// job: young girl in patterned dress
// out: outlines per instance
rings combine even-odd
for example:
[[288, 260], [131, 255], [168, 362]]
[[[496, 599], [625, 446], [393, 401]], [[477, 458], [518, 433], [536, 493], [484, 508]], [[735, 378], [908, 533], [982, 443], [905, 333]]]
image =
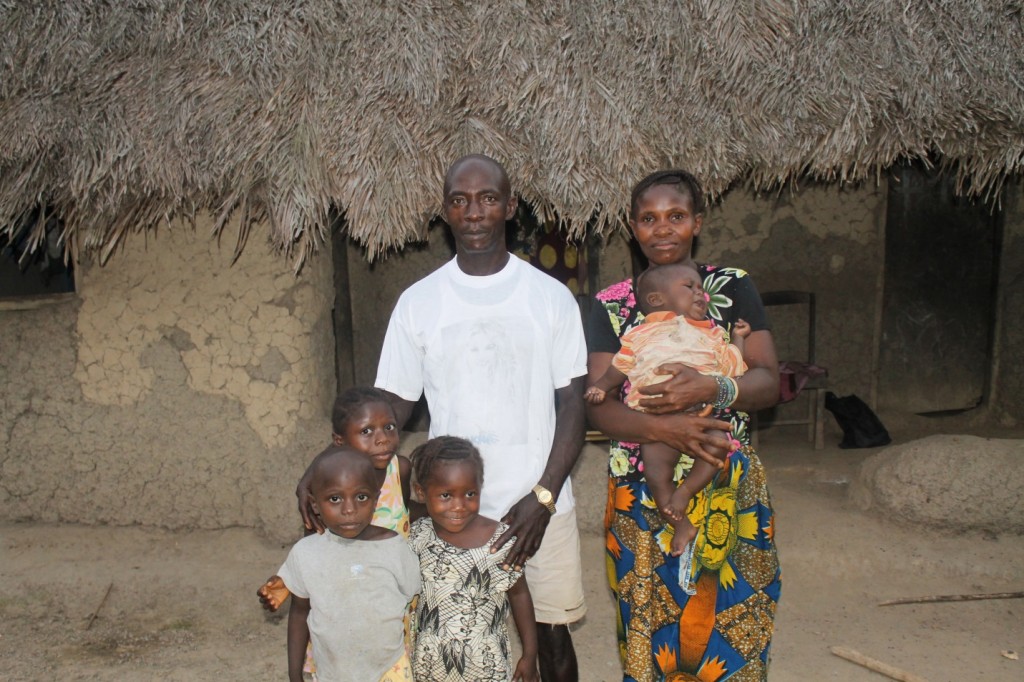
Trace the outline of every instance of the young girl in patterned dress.
[[[410, 506], [409, 483], [411, 468], [409, 459], [397, 454], [399, 439], [396, 416], [386, 393], [376, 388], [364, 387], [352, 387], [341, 393], [336, 400], [332, 412], [333, 446], [345, 446], [369, 456], [374, 468], [380, 492], [371, 524], [397, 532], [408, 538], [410, 526]], [[274, 575], [257, 591], [262, 603], [269, 611], [276, 611], [290, 594], [279, 576]], [[308, 650], [305, 671], [315, 678], [315, 668]], [[307, 527], [306, 533], [310, 534], [315, 530]], [[334, 448], [327, 448], [318, 458]]]
[[[477, 682], [538, 681], [536, 624], [531, 597], [522, 571], [502, 566], [512, 543], [508, 542], [495, 552], [490, 546], [509, 526], [479, 514], [480, 492], [483, 481], [483, 463], [479, 452], [468, 440], [445, 435], [427, 441], [412, 453], [416, 495], [425, 502], [428, 517], [414, 522], [409, 542], [419, 558], [422, 588], [417, 608], [417, 634], [413, 660], [414, 679], [435, 682]], [[522, 644], [522, 656], [512, 671], [506, 621], [510, 607]]]

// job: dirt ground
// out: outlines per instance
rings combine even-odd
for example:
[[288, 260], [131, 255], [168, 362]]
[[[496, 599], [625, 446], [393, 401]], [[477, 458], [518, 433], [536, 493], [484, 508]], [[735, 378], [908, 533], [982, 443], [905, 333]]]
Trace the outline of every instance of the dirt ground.
[[[1024, 662], [1002, 655], [1010, 650], [1024, 654], [1024, 599], [879, 607], [879, 600], [938, 594], [1010, 592], [1024, 589], [1024, 536], [987, 534], [967, 535], [907, 527], [857, 511], [846, 499], [846, 488], [861, 461], [876, 451], [811, 450], [796, 431], [779, 427], [763, 432], [761, 446], [778, 515], [777, 534], [784, 576], [770, 671], [771, 680], [871, 681], [885, 678], [830, 654], [829, 646], [842, 645], [935, 682], [950, 680], [1024, 681]], [[255, 587], [280, 564], [288, 548], [246, 529], [176, 533], [138, 527], [90, 527], [0, 523], [0, 680], [285, 680], [285, 617], [264, 615], [254, 597]], [[574, 633], [584, 682], [620, 680], [614, 637], [613, 606], [604, 582], [603, 538], [588, 531], [583, 546], [590, 614]]]

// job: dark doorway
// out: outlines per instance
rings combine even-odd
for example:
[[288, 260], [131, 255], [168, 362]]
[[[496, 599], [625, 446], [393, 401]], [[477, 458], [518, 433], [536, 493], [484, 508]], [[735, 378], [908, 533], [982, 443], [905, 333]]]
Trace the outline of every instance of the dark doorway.
[[[75, 292], [74, 274], [71, 262], [65, 262], [64, 246], [62, 238], [64, 224], [51, 210], [38, 206], [23, 216], [0, 235], [0, 299], [19, 299], [49, 295]], [[42, 222], [42, 233], [37, 239], [34, 235]]]
[[917, 164], [905, 164], [891, 170], [886, 221], [883, 318], [879, 362], [878, 398], [880, 407], [919, 414], [964, 410], [978, 406], [986, 397], [991, 360], [995, 299], [1001, 232], [1001, 215], [988, 203], [955, 195], [955, 177]]

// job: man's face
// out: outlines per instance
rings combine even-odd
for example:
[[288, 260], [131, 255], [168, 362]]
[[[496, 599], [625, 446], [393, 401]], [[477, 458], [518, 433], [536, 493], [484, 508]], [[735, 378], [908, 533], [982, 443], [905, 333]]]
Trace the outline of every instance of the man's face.
[[514, 216], [517, 204], [516, 199], [511, 196], [507, 180], [498, 166], [483, 159], [468, 159], [460, 164], [449, 176], [444, 198], [443, 215], [452, 232], [458, 253], [463, 255], [505, 252], [505, 222]]

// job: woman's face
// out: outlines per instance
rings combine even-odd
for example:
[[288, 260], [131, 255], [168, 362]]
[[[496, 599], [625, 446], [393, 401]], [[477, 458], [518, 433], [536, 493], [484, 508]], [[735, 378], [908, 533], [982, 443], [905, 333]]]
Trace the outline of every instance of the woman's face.
[[680, 185], [653, 185], [637, 198], [635, 213], [630, 218], [629, 223], [642, 251], [653, 266], [690, 261], [693, 238], [700, 233], [703, 215], [693, 213], [693, 202], [687, 191], [680, 191]]

